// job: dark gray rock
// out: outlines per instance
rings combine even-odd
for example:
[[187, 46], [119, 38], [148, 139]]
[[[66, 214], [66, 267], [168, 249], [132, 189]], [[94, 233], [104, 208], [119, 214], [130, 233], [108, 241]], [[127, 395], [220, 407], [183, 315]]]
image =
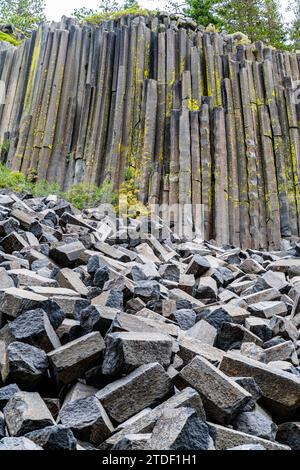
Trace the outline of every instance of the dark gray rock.
[[99, 331], [104, 337], [112, 325], [112, 323], [119, 311], [119, 310], [108, 307], [102, 306], [92, 305], [81, 311], [80, 322], [83, 333], [87, 334], [93, 331]]
[[240, 413], [232, 422], [233, 428], [244, 433], [254, 435], [274, 442], [276, 435], [277, 431], [277, 427], [275, 423], [264, 413], [258, 410], [253, 411], [245, 412]]
[[300, 450], [300, 422], [285, 422], [287, 423], [280, 424], [278, 427], [278, 431], [276, 435], [276, 441], [277, 441], [288, 446], [293, 450]]
[[41, 309], [37, 309], [35, 310], [26, 312], [20, 315], [17, 319], [10, 323], [9, 328], [11, 334], [12, 334], [16, 341], [21, 341], [32, 345], [44, 350], [46, 353], [61, 346], [60, 342], [53, 328], [45, 311]]
[[13, 342], [7, 347], [6, 362], [7, 365], [5, 371], [2, 370], [2, 377], [4, 382], [16, 383], [21, 389], [29, 390], [30, 391], [35, 389], [45, 376], [47, 370], [49, 366], [48, 359], [46, 353], [40, 349], [30, 345], [18, 342]]
[[160, 286], [158, 282], [156, 281], [140, 281], [135, 283], [134, 292], [135, 296], [139, 296], [142, 300], [146, 301], [156, 299], [157, 301], [160, 297]]
[[205, 258], [197, 254], [196, 254], [191, 261], [186, 270], [186, 274], [192, 274], [197, 278], [201, 276], [207, 271], [211, 268], [209, 261]]
[[59, 415], [60, 420], [63, 425], [71, 429], [76, 437], [84, 441], [91, 442], [92, 444], [99, 445], [111, 435], [113, 431], [113, 427], [103, 407], [97, 398], [93, 397], [89, 397], [73, 401], [65, 406], [64, 406]]
[[61, 425], [56, 425], [54, 426], [49, 426], [32, 432], [25, 435], [25, 437], [29, 439], [36, 444], [40, 446], [45, 450], [51, 451], [54, 450], [71, 451], [76, 449], [77, 442], [71, 429], [65, 427]]
[[15, 384], [10, 384], [12, 385], [7, 385], [6, 387], [0, 388], [0, 411], [2, 411], [5, 406], [8, 402], [16, 393], [20, 391], [19, 387]]
[[233, 378], [236, 383], [246, 390], [251, 394], [254, 401], [256, 402], [261, 398], [262, 394], [262, 393], [259, 387], [255, 381], [252, 377], [236, 377], [238, 378]]
[[188, 408], [180, 408], [178, 409], [169, 409], [165, 410], [153, 429], [152, 436], [148, 443], [145, 445], [146, 450], [172, 450], [176, 451], [193, 450], [208, 450], [212, 444], [208, 425], [199, 418], [195, 410]]
[[228, 351], [230, 349], [240, 349], [242, 344], [246, 342], [251, 343], [257, 344], [259, 347], [263, 344], [262, 340], [251, 332], [241, 325], [232, 323], [224, 323], [221, 328], [218, 334], [216, 344], [218, 348], [224, 351]]
[[194, 310], [188, 309], [182, 309], [180, 310], [176, 310], [176, 311], [171, 317], [178, 325], [182, 330], [188, 330], [194, 326], [196, 321], [196, 314]]

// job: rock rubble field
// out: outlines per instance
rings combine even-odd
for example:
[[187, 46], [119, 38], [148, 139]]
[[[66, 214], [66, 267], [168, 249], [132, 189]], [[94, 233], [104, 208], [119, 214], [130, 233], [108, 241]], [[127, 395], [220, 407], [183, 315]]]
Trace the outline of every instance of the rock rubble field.
[[67, 202], [56, 197], [35, 198], [3, 191], [0, 200], [0, 450], [300, 450], [300, 245], [296, 239], [281, 241], [281, 251], [264, 252], [217, 245], [197, 239], [189, 241], [181, 239], [158, 219], [117, 221], [117, 228], [113, 229], [111, 216], [97, 208], [78, 212]]

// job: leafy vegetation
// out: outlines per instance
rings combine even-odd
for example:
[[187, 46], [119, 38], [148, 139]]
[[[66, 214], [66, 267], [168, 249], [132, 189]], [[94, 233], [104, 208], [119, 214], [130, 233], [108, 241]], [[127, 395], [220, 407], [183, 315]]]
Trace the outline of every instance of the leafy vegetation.
[[101, 0], [95, 10], [84, 7], [74, 10], [73, 15], [80, 20], [84, 20], [89, 22], [93, 24], [98, 24], [103, 21], [112, 19], [117, 20], [125, 14], [138, 14], [145, 15], [149, 11], [140, 9], [139, 3], [135, 0], [125, 0], [123, 5], [120, 5], [117, 1], [113, 0]]
[[9, 189], [15, 192], [25, 193], [29, 193], [36, 197], [44, 197], [54, 194], [67, 200], [77, 208], [81, 210], [88, 207], [94, 207], [100, 204], [105, 204], [110, 203], [116, 206], [118, 197], [113, 191], [112, 184], [109, 182], [104, 182], [100, 187], [84, 183], [74, 185], [66, 192], [62, 191], [60, 185], [54, 182], [49, 182], [45, 180], [41, 181], [36, 181], [36, 171], [31, 171], [26, 178], [22, 173], [10, 169], [0, 163], [0, 189]]
[[[179, 0], [169, 0], [169, 10], [189, 16], [205, 27], [212, 25], [219, 29], [224, 29], [229, 33], [235, 33], [240, 31], [248, 37], [253, 42], [260, 40], [269, 45], [282, 49], [290, 49], [291, 45], [288, 40], [288, 28], [284, 21], [281, 11], [279, 0], [187, 0], [183, 2]], [[291, 0], [296, 18], [298, 10], [298, 20], [292, 28], [299, 44], [300, 0]]]
[[125, 171], [125, 181], [121, 185], [119, 192], [119, 200], [117, 206], [116, 204], [117, 213], [123, 216], [127, 215], [132, 218], [136, 218], [140, 216], [146, 216], [150, 213], [147, 207], [139, 201], [138, 197], [139, 189], [136, 184], [135, 173], [132, 168], [127, 168]]
[[150, 11], [146, 9], [136, 8], [137, 7], [133, 7], [128, 9], [102, 13], [96, 14], [90, 17], [85, 18], [85, 21], [96, 25], [108, 20], [114, 20], [116, 21], [122, 18], [123, 16], [133, 14], [131, 15], [141, 16], [145, 16], [149, 15]]
[[31, 30], [37, 27], [39, 23], [40, 23], [46, 20], [45, 13], [45, 4], [44, 0], [0, 0], [0, 23], [8, 23], [13, 25], [22, 31]]
[[82, 183], [72, 186], [68, 191], [63, 194], [63, 197], [76, 207], [81, 210], [87, 207], [94, 207], [100, 204], [105, 204], [109, 203], [113, 204], [115, 199], [115, 195], [113, 194], [112, 185], [110, 182], [104, 182], [102, 186], [90, 185], [91, 184]]
[[292, 0], [289, 7], [293, 12], [294, 14], [294, 19], [291, 25], [290, 32], [290, 40], [292, 45], [295, 50], [300, 50], [300, 0]]

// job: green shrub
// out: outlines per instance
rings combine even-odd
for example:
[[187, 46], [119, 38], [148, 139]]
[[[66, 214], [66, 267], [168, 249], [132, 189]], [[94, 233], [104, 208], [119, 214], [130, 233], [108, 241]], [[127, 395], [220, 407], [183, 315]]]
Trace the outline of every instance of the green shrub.
[[59, 184], [55, 182], [51, 183], [45, 180], [44, 180], [33, 183], [29, 183], [28, 188], [34, 197], [45, 197], [53, 194], [59, 196], [61, 195], [61, 188]]
[[95, 185], [91, 185], [86, 183], [82, 183], [72, 186], [68, 191], [64, 193], [63, 197], [67, 200], [77, 208], [81, 210], [87, 207], [93, 207], [100, 204], [113, 203], [116, 196], [113, 194], [112, 185], [110, 182], [105, 182], [99, 187]]
[[32, 169], [26, 177], [21, 173], [14, 171], [8, 168], [3, 164], [0, 164], [0, 189], [9, 189], [15, 192], [24, 192], [32, 194], [35, 197], [45, 197], [53, 194], [65, 199], [80, 210], [90, 207], [94, 207], [100, 204], [117, 204], [118, 197], [113, 191], [112, 183], [108, 181], [104, 182], [100, 187], [86, 183], [82, 183], [72, 186], [68, 191], [63, 192], [59, 184], [54, 182], [49, 182], [45, 180], [40, 181], [36, 181], [36, 170]]
[[116, 21], [120, 20], [123, 16], [129, 15], [131, 14], [137, 16], [149, 16], [150, 13], [151, 15], [151, 11], [133, 6], [134, 7], [123, 10], [108, 12], [96, 14], [95, 15], [84, 18], [84, 21], [96, 25], [100, 24], [105, 21], [112, 20]]
[[2, 164], [0, 164], [0, 188], [3, 189], [10, 189], [13, 191], [18, 192], [23, 191], [26, 186], [26, 180], [25, 176], [21, 173], [19, 172], [13, 171]]
[[11, 141], [9, 140], [11, 139], [4, 139], [3, 143], [0, 146], [0, 151], [1, 155], [2, 153], [7, 154], [9, 150]]

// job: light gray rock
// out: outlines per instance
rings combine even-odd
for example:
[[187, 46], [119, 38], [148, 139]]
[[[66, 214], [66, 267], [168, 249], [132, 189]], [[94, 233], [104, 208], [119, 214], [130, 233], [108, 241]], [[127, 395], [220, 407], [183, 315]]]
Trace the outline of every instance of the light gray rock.
[[67, 344], [49, 353], [48, 356], [54, 376], [57, 382], [63, 384], [68, 384], [80, 377], [87, 371], [100, 363], [101, 356], [105, 346], [104, 340], [103, 339], [99, 332], [93, 332]]
[[121, 423], [142, 410], [147, 407], [153, 405], [159, 401], [164, 399], [171, 391], [171, 380], [160, 364], [156, 363], [152, 363], [140, 367], [125, 377], [118, 380], [108, 385], [98, 392], [96, 396], [100, 401], [111, 418], [117, 422]]
[[196, 389], [199, 393], [203, 401], [205, 409], [209, 419], [213, 419], [220, 423], [228, 423], [248, 406], [252, 399], [250, 394], [208, 361], [202, 357], [196, 356], [190, 363], [181, 370], [178, 379], [177, 379], [179, 386], [183, 383]]
[[170, 337], [165, 335], [154, 333], [124, 332], [120, 333], [114, 333], [106, 335], [106, 347], [102, 370], [104, 375], [118, 375], [122, 373], [127, 373], [144, 364], [156, 362], [160, 363], [164, 367], [170, 366], [171, 360], [173, 343]]
[[18, 392], [10, 399], [4, 410], [4, 414], [6, 423], [10, 436], [15, 437], [21, 436], [27, 433], [50, 426], [55, 424], [54, 420], [43, 400], [38, 393]]
[[38, 450], [41, 451], [44, 449], [25, 437], [6, 437], [0, 441], [0, 451], [34, 451]]

